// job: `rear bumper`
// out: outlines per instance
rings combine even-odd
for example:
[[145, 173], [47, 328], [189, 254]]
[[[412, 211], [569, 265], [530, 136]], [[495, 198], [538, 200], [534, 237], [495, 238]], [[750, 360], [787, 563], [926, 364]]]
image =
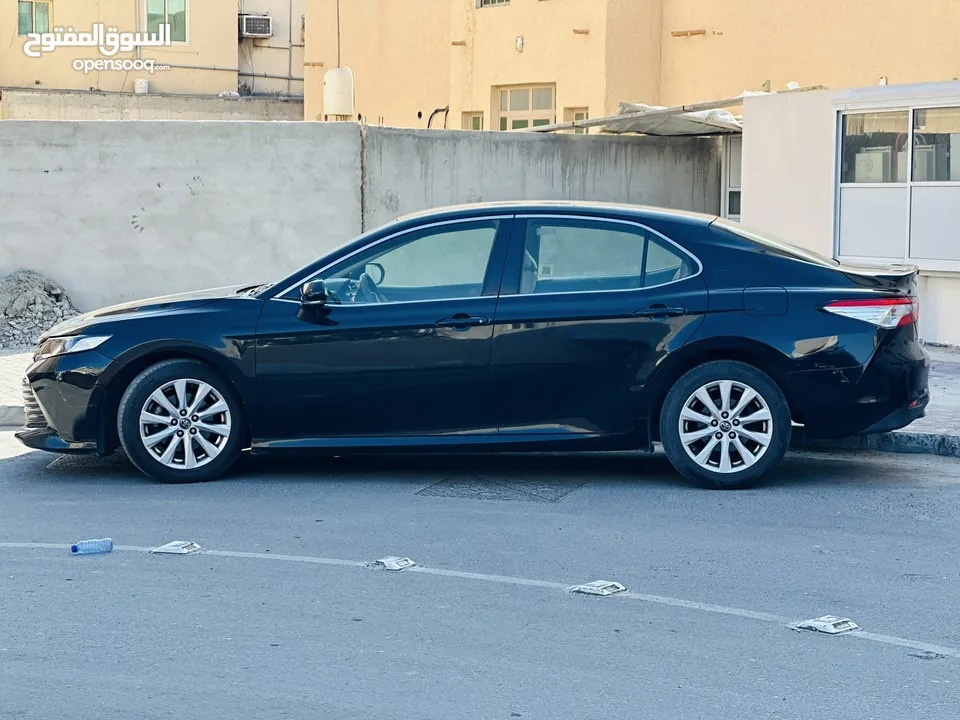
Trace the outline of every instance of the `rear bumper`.
[[912, 401], [907, 405], [896, 410], [889, 415], [874, 424], [863, 431], [863, 434], [869, 434], [889, 432], [900, 429], [905, 427], [914, 421], [925, 416], [925, 409], [929, 402], [929, 396], [921, 399]]
[[916, 361], [872, 362], [863, 367], [803, 371], [787, 375], [787, 393], [797, 421], [805, 425], [806, 435], [812, 438], [833, 439], [868, 433], [879, 433], [901, 428], [924, 415], [929, 399], [928, 383], [929, 359], [923, 354]]

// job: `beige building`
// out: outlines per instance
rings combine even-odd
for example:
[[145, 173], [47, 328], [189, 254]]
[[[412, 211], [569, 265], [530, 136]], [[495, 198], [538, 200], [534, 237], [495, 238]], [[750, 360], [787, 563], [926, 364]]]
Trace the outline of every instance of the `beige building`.
[[508, 129], [613, 114], [621, 101], [674, 105], [736, 96], [744, 90], [783, 89], [788, 82], [837, 88], [955, 79], [960, 73], [960, 47], [954, 32], [960, 25], [960, 1], [926, 0], [922, 22], [903, 22], [903, 0], [809, 0], [805, 2], [746, 0], [376, 0], [307, 0], [305, 72], [306, 119], [324, 119], [323, 80], [325, 72], [339, 66], [351, 67], [355, 80], [355, 111], [368, 122], [407, 127], [430, 127]]
[[[196, 95], [215, 95], [226, 91], [259, 94], [302, 95], [303, 44], [305, 0], [176, 0], [24, 0], [4, 2], [0, 14], [0, 87], [45, 90], [91, 90], [133, 93], [138, 80], [147, 80], [149, 92]], [[108, 55], [99, 46], [70, 44], [64, 32], [89, 33], [97, 22], [120, 33], [155, 32], [161, 24], [170, 24], [170, 45], [137, 48]], [[31, 33], [56, 33], [58, 27], [62, 38], [55, 47], [31, 58], [24, 49]], [[153, 73], [142, 62], [132, 66], [137, 61], [152, 61]], [[252, 17], [254, 21], [245, 26], [243, 15]]]

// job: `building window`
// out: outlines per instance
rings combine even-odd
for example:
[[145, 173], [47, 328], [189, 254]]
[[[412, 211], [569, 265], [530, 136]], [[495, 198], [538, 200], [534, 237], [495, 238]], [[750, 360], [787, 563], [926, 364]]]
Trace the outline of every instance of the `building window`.
[[555, 120], [555, 86], [550, 86], [521, 87], [501, 88], [499, 92], [499, 129], [503, 131], [510, 130], [518, 130], [554, 124]]
[[876, 111], [844, 113], [840, 118], [839, 180], [836, 249], [838, 255], [850, 259], [913, 260], [924, 269], [960, 271], [960, 247], [955, 230], [960, 220], [960, 107], [913, 107]]
[[842, 126], [841, 183], [888, 183], [907, 182], [907, 157], [908, 111], [876, 112], [843, 116]]
[[461, 127], [464, 130], [483, 130], [483, 112], [463, 112]]
[[51, 28], [50, 15], [50, 2], [30, 1], [18, 1], [18, 35], [22, 36], [32, 33], [49, 33]]
[[[589, 113], [587, 108], [565, 108], [564, 113], [564, 122], [575, 122], [589, 119]], [[572, 131], [576, 134], [586, 134], [589, 132], [589, 128], [576, 128]]]
[[152, 34], [158, 32], [161, 25], [170, 24], [170, 41], [175, 42], [187, 43], [187, 0], [146, 0], [147, 16], [147, 31]]
[[724, 181], [724, 201], [723, 216], [732, 220], [739, 222], [741, 217], [741, 206], [742, 188], [741, 184], [742, 172], [742, 135], [731, 135], [726, 138], [725, 144], [723, 177]]
[[477, 8], [509, 4], [509, 0], [477, 0], [476, 5]]

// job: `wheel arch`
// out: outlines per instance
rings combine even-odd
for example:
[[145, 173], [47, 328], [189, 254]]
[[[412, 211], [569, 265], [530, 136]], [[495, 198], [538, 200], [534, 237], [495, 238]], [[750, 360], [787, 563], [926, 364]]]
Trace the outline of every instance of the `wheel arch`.
[[229, 384], [239, 399], [244, 410], [244, 422], [245, 442], [249, 442], [251, 435], [251, 411], [249, 407], [248, 396], [243, 390], [246, 385], [245, 379], [234, 366], [216, 352], [202, 345], [169, 345], [162, 343], [152, 343], [118, 357], [118, 369], [108, 380], [99, 406], [98, 429], [98, 449], [101, 454], [109, 454], [120, 447], [117, 425], [117, 415], [121, 399], [125, 390], [140, 373], [159, 362], [178, 359], [199, 361], [213, 369]]
[[698, 366], [708, 362], [722, 360], [739, 361], [757, 368], [769, 376], [777, 385], [786, 398], [792, 418], [799, 421], [797, 407], [788, 391], [787, 376], [791, 362], [783, 353], [772, 347], [758, 341], [731, 336], [727, 337], [717, 337], [689, 343], [668, 356], [655, 373], [649, 384], [645, 409], [647, 437], [652, 441], [658, 441], [660, 417], [665, 399], [671, 388], [683, 375]]

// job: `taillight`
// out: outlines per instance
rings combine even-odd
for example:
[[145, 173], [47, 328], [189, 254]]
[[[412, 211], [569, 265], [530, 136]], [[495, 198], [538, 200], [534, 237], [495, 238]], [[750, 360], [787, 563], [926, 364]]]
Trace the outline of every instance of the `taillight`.
[[896, 298], [882, 298], [835, 301], [825, 306], [824, 310], [839, 315], [868, 322], [883, 328], [892, 328], [917, 322], [919, 313], [919, 302], [917, 297], [898, 297]]

